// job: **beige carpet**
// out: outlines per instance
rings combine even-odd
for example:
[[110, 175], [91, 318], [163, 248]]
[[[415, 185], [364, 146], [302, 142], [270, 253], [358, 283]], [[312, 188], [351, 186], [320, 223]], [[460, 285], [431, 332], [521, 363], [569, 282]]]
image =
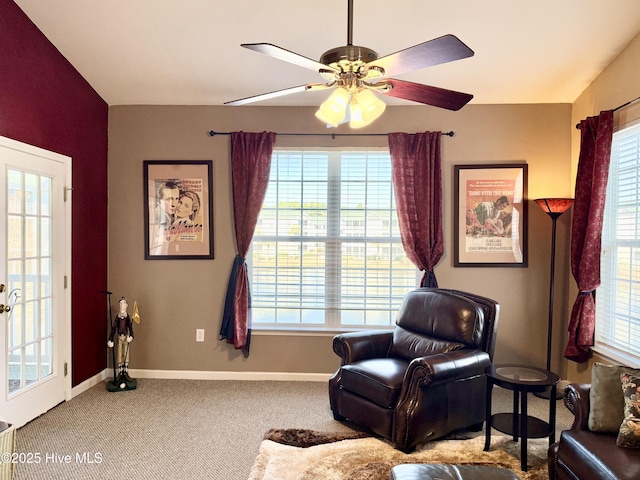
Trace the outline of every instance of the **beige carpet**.
[[[105, 384], [99, 384], [55, 408], [21, 428], [17, 433], [17, 452], [28, 453], [70, 455], [74, 460], [71, 464], [44, 462], [37, 464], [20, 463], [15, 466], [15, 480], [94, 480], [128, 478], [139, 480], [199, 480], [203, 478], [218, 480], [248, 480], [266, 431], [275, 427], [289, 427], [335, 433], [353, 432], [351, 425], [334, 421], [329, 407], [326, 382], [235, 381], [168, 380], [138, 378], [138, 388], [134, 391], [109, 393]], [[511, 411], [514, 394], [508, 390], [494, 387], [493, 406], [495, 413]], [[529, 414], [546, 420], [549, 402], [530, 395]], [[557, 434], [570, 426], [573, 416], [558, 400]], [[75, 461], [76, 455], [86, 453], [92, 455], [101, 454], [101, 463], [88, 464]], [[483, 436], [485, 432], [477, 432], [464, 437]]]
[[409, 455], [395, 449], [386, 442], [375, 438], [358, 438], [311, 446], [306, 448], [287, 445], [270, 440], [263, 440], [258, 456], [251, 471], [249, 480], [388, 480], [392, 466], [404, 463], [431, 463], [487, 465], [511, 469], [522, 480], [548, 480], [546, 464], [548, 439], [529, 439], [528, 472], [521, 471], [519, 454], [520, 444], [503, 435], [493, 435], [490, 451], [484, 452], [484, 436], [463, 440], [447, 440], [435, 441], [420, 447]]

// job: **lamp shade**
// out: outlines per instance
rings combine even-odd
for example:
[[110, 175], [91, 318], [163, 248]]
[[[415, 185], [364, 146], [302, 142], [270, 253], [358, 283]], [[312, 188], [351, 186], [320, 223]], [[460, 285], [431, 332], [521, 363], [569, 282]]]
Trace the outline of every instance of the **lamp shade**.
[[542, 208], [545, 213], [550, 214], [555, 214], [559, 215], [563, 213], [571, 207], [575, 199], [569, 198], [542, 198], [533, 200]]
[[363, 89], [354, 94], [350, 106], [350, 111], [351, 115], [350, 124], [350, 128], [361, 128], [370, 124], [380, 116], [386, 110], [386, 104], [381, 100], [370, 90], [366, 89]]

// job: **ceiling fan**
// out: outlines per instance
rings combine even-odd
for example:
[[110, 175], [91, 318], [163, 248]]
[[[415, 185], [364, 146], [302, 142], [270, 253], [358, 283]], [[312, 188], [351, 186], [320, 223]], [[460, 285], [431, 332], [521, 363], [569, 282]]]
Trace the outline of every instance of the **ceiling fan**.
[[459, 110], [472, 99], [474, 95], [396, 79], [390, 76], [473, 56], [475, 52], [453, 35], [445, 35], [382, 57], [370, 48], [352, 45], [353, 19], [353, 0], [348, 0], [348, 34], [347, 45], [330, 49], [317, 61], [269, 43], [256, 43], [240, 44], [245, 48], [318, 72], [325, 79], [325, 83], [311, 83], [227, 102], [226, 105], [243, 105], [299, 92], [334, 89], [333, 93], [318, 109], [316, 116], [332, 128], [348, 121], [352, 128], [364, 127], [372, 122], [384, 112], [386, 104], [376, 97], [376, 93], [451, 110]]

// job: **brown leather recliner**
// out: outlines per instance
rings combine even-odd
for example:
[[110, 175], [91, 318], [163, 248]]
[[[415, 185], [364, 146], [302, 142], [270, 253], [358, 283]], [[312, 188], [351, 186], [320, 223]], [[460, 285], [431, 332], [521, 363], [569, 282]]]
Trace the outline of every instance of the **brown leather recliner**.
[[549, 448], [548, 462], [549, 480], [573, 480], [577, 479], [596, 480], [635, 480], [640, 479], [640, 449], [627, 448], [616, 446], [617, 433], [609, 433], [589, 431], [590, 398], [590, 384], [584, 384], [572, 383], [566, 387], [564, 394], [564, 404], [574, 415], [574, 420], [570, 429], [562, 432], [559, 440]]
[[398, 313], [395, 330], [345, 333], [334, 337], [333, 349], [341, 358], [341, 366], [329, 381], [330, 406], [336, 420], [349, 420], [391, 441], [395, 447], [408, 452], [420, 444], [436, 439], [456, 430], [468, 428], [479, 431], [485, 419], [485, 404], [487, 383], [484, 371], [491, 364], [494, 350], [499, 312], [499, 304], [493, 300], [473, 294], [454, 290], [431, 288], [420, 288], [406, 294]]

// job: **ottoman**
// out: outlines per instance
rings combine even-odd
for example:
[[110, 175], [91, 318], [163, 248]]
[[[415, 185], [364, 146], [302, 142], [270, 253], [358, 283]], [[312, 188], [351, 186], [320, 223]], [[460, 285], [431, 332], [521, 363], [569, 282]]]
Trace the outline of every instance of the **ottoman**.
[[425, 464], [403, 464], [395, 466], [391, 469], [390, 480], [494, 480], [518, 480], [518, 477], [510, 470], [497, 467], [465, 465]]

